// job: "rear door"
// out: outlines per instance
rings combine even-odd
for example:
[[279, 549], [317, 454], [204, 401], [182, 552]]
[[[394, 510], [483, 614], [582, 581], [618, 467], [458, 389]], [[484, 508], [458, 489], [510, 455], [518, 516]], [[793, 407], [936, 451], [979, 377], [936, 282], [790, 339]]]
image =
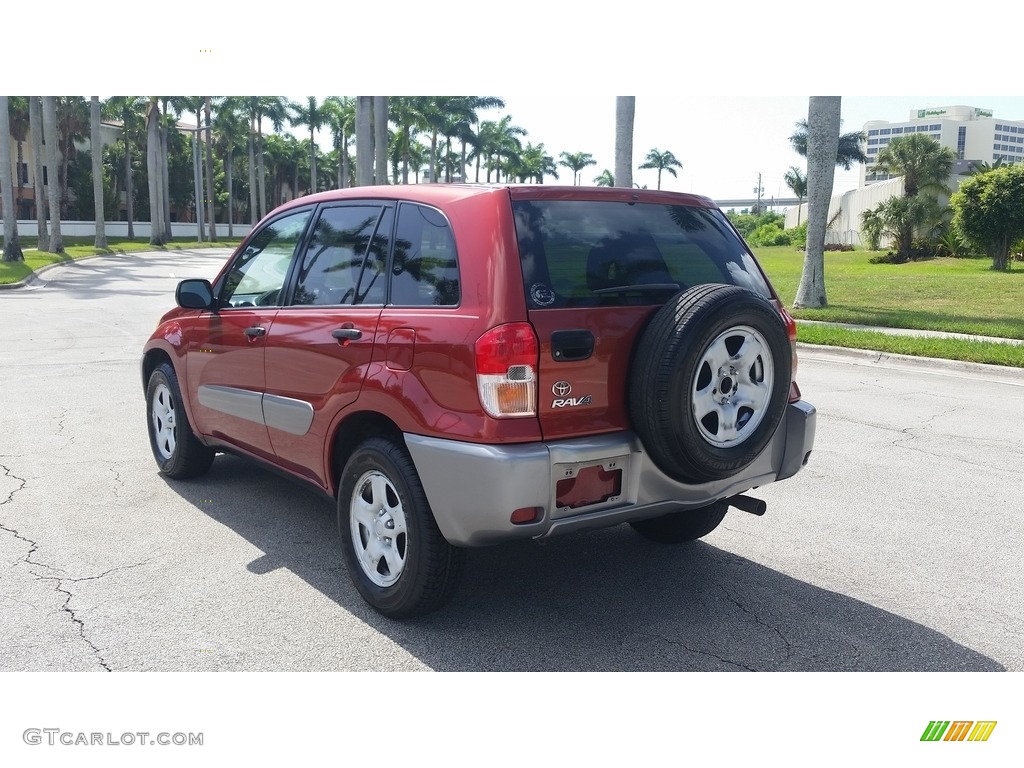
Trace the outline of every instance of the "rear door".
[[372, 359], [378, 322], [386, 296], [386, 262], [394, 218], [394, 204], [381, 201], [355, 201], [322, 206], [294, 273], [290, 302], [278, 311], [266, 348], [266, 392], [262, 404], [272, 445], [281, 464], [326, 486], [326, 469], [323, 465], [324, 443], [334, 415], [356, 400]]
[[653, 312], [681, 289], [704, 283], [743, 284], [769, 298], [771, 291], [749, 252], [719, 210], [700, 205], [682, 205], [677, 196], [670, 202], [638, 202], [624, 191], [602, 197], [594, 191], [572, 198], [512, 198], [529, 318], [537, 333], [540, 344], [538, 415], [545, 440], [628, 429], [627, 382], [638, 335]]

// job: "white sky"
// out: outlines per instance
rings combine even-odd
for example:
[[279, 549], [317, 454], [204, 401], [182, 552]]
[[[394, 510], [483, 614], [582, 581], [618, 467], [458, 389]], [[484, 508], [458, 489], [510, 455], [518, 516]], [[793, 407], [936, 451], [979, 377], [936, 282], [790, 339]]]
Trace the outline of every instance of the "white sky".
[[[20, 67], [9, 93], [123, 93], [308, 94], [471, 94], [500, 96], [507, 102], [505, 110], [481, 114], [485, 120], [508, 114], [557, 160], [561, 151], [591, 153], [598, 163], [581, 174], [585, 184], [613, 164], [615, 94], [635, 94], [634, 168], [652, 147], [672, 151], [684, 166], [676, 179], [663, 173], [662, 187], [721, 199], [753, 196], [759, 172], [766, 196], [790, 197], [782, 177], [791, 165], [806, 167], [787, 142], [796, 121], [806, 116], [809, 93], [843, 94], [843, 131], [859, 130], [868, 119], [905, 120], [913, 108], [959, 104], [983, 107], [1008, 120], [1024, 120], [1024, 93], [1011, 62], [1020, 40], [998, 24], [989, 24], [986, 7], [1001, 8], [994, 0], [972, 2], [972, 15], [985, 21], [962, 49], [939, 43], [950, 35], [946, 20], [894, 5], [887, 9], [884, 30], [852, 24], [847, 32], [813, 0], [792, 0], [784, 10], [744, 0], [710, 9], [633, 0], [628, 12], [602, 18], [598, 10], [579, 13], [570, 6], [523, 0], [491, 19], [469, 0], [447, 0], [443, 12], [409, 0], [390, 0], [385, 15], [374, 5], [365, 9], [317, 0], [303, 5], [301, 16], [277, 10], [272, 23], [262, 23], [259, 11], [244, 14], [215, 2], [205, 5], [202, 24], [184, 13], [160, 17], [158, 35], [147, 40], [131, 19], [119, 23], [119, 8], [138, 14], [138, 6], [122, 0], [105, 0], [103, 20], [87, 50], [81, 47], [82, 24], [60, 31], [81, 54], [50, 71]], [[857, 169], [836, 171], [836, 191], [856, 187]], [[634, 170], [634, 182], [655, 186], [656, 172]], [[32, 10], [21, 4], [12, 12], [32, 24]], [[572, 172], [565, 168], [557, 182], [572, 184]], [[289, 32], [306, 24], [317, 30], [306, 35]], [[979, 56], [980, 48], [1003, 54]]]

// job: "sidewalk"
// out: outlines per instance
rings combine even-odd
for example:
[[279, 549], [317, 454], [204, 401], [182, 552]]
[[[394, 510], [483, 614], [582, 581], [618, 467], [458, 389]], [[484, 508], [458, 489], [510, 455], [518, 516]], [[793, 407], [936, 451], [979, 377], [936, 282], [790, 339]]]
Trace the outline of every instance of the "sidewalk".
[[816, 325], [837, 328], [854, 331], [866, 331], [882, 333], [891, 335], [958, 339], [962, 340], [1024, 345], [1024, 340], [1003, 338], [959, 333], [874, 326], [821, 321], [803, 320], [797, 319], [797, 325]]

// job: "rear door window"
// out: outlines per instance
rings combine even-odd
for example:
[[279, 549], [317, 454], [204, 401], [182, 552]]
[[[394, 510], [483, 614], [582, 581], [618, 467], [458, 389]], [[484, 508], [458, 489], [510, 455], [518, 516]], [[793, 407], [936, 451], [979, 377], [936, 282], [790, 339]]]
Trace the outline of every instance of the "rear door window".
[[526, 200], [513, 202], [517, 235], [528, 305], [532, 309], [603, 305], [660, 304], [681, 289], [704, 283], [738, 284], [770, 299], [772, 294], [757, 264], [720, 211], [700, 207], [603, 201]]
[[384, 238], [383, 246], [374, 240], [383, 209], [380, 204], [325, 206], [318, 219], [300, 265], [292, 303], [296, 305], [334, 306], [341, 305], [383, 304], [386, 290], [385, 266], [387, 232], [376, 236]]

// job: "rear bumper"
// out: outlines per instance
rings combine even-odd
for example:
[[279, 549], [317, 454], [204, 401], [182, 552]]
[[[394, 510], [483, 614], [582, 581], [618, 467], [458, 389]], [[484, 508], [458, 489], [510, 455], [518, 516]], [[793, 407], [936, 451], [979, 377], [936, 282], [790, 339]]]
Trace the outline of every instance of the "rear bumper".
[[[406, 434], [405, 439], [441, 532], [450, 543], [462, 546], [479, 546], [515, 539], [542, 538], [560, 533], [602, 527], [699, 507], [796, 474], [807, 461], [815, 438], [816, 412], [811, 404], [801, 401], [790, 405], [772, 441], [753, 463], [731, 478], [699, 484], [683, 484], [665, 475], [651, 462], [635, 433], [625, 432], [546, 443], [487, 445]], [[594, 463], [622, 469], [621, 492], [608, 500], [574, 509], [556, 505], [557, 482]], [[509, 518], [515, 510], [532, 507], [540, 510], [536, 522], [514, 525]]]

